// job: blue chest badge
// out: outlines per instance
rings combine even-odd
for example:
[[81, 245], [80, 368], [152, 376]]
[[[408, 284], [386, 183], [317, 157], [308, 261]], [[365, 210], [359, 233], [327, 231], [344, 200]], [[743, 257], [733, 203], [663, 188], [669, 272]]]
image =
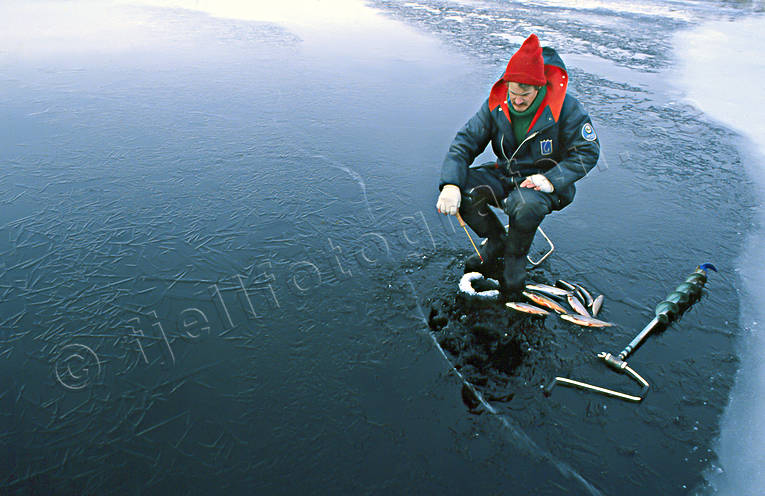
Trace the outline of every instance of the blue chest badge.
[[581, 133], [582, 137], [588, 141], [596, 141], [597, 137], [593, 127], [590, 123], [585, 123], [582, 128]]
[[551, 139], [546, 139], [548, 140], [542, 140], [540, 141], [541, 153], [543, 155], [548, 155], [552, 154], [553, 150], [553, 144]]

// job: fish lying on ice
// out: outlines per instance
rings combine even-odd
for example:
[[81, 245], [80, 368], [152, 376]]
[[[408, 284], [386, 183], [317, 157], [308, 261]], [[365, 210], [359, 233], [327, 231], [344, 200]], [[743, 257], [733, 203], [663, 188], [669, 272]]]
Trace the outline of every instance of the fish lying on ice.
[[561, 297], [565, 297], [572, 293], [571, 291], [546, 284], [538, 283], [532, 284], [526, 284], [526, 289], [537, 292], [552, 296]]
[[583, 301], [587, 307], [591, 307], [594, 301], [594, 300], [591, 295], [582, 285], [574, 283], [574, 285], [579, 291], [583, 298]]
[[546, 310], [527, 303], [519, 302], [508, 302], [504, 304], [510, 308], [515, 310], [521, 312], [534, 315], [548, 315], [551, 313]]
[[566, 309], [556, 302], [549, 298], [542, 295], [530, 292], [524, 291], [523, 294], [525, 296], [535, 303], [546, 308], [548, 308], [560, 314], [564, 314], [567, 313]]
[[615, 324], [607, 322], [591, 317], [586, 317], [582, 315], [568, 314], [564, 314], [560, 315], [561, 320], [562, 319], [575, 324], [587, 327], [607, 327], [612, 326]]
[[593, 302], [591, 309], [592, 309], [592, 315], [593, 317], [597, 316], [597, 315], [601, 308], [604, 300], [604, 295], [600, 294], [602, 295], [597, 296]]
[[587, 307], [592, 307], [593, 299], [589, 292], [582, 286], [578, 284], [565, 281], [565, 280], [560, 279], [556, 281], [556, 286], [568, 290], [577, 296], [583, 304]]
[[590, 314], [580, 300], [572, 294], [567, 295], [567, 301], [571, 307], [576, 313], [586, 317], [590, 317]]

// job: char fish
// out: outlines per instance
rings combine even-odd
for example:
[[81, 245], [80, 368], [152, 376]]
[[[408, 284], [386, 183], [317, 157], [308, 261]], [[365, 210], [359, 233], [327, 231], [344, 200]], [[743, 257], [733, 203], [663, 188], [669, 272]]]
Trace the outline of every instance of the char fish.
[[571, 291], [546, 284], [538, 283], [532, 284], [526, 284], [526, 289], [537, 292], [552, 296], [559, 297], [565, 297], [572, 293]]
[[580, 300], [572, 294], [567, 295], [567, 301], [571, 307], [576, 313], [586, 317], [590, 317], [590, 314]]
[[591, 317], [586, 317], [582, 315], [572, 314], [564, 314], [559, 316], [562, 319], [575, 324], [587, 327], [607, 327], [612, 326], [615, 324], [607, 322]]
[[524, 291], [523, 294], [525, 296], [535, 303], [546, 308], [548, 308], [560, 314], [564, 314], [567, 313], [566, 309], [559, 304], [553, 300], [545, 296], [538, 294], [530, 292]]
[[519, 302], [508, 302], [504, 304], [510, 308], [515, 310], [521, 312], [534, 315], [549, 315], [550, 312], [546, 310], [527, 303]]
[[602, 295], [597, 296], [593, 302], [591, 309], [592, 309], [592, 317], [597, 316], [601, 308], [604, 301], [604, 295], [600, 294]]

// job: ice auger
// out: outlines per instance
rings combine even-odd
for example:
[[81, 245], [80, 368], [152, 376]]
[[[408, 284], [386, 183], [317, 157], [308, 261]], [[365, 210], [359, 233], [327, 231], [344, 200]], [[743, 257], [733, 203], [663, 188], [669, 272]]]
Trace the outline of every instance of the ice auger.
[[614, 370], [628, 376], [638, 383], [642, 387], [639, 395], [628, 394], [563, 377], [555, 377], [544, 391], [545, 396], [549, 396], [553, 388], [557, 385], [582, 389], [633, 402], [641, 402], [645, 397], [649, 389], [649, 383], [626, 363], [626, 359], [631, 354], [642, 344], [651, 332], [660, 327], [668, 325], [676, 320], [692, 305], [699, 300], [704, 286], [707, 280], [707, 270], [718, 271], [711, 263], [703, 263], [679, 285], [661, 302], [656, 306], [655, 316], [631, 342], [616, 356], [607, 352], [602, 352], [596, 355]]

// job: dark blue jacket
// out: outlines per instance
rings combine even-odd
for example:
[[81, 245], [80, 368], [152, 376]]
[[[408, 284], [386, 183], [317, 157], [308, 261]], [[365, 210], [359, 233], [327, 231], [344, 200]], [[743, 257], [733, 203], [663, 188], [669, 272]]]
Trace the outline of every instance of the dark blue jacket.
[[572, 202], [575, 192], [574, 182], [581, 178], [596, 165], [599, 155], [599, 143], [589, 116], [577, 99], [566, 93], [568, 77], [564, 64], [554, 49], [545, 46], [543, 53], [547, 83], [547, 93], [531, 123], [526, 139], [519, 146], [513, 132], [507, 99], [507, 83], [501, 79], [493, 86], [489, 97], [477, 112], [456, 135], [443, 162], [440, 186], [451, 184], [464, 188], [469, 167], [490, 141], [497, 160], [495, 166], [501, 172], [512, 177], [523, 177], [539, 173], [543, 174], [552, 184], [560, 200], [560, 207]]

